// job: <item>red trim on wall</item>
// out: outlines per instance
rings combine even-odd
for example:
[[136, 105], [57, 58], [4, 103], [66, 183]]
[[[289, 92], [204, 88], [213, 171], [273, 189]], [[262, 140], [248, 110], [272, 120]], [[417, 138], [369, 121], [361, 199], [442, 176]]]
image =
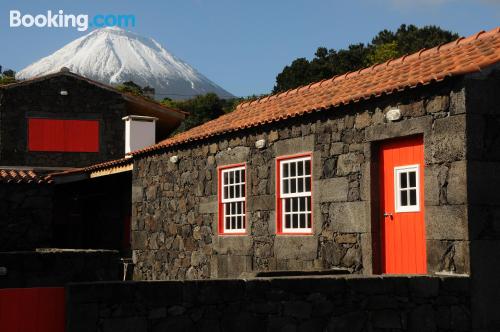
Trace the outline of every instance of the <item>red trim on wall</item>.
[[[248, 223], [247, 213], [248, 209], [247, 204], [247, 179], [248, 179], [246, 163], [239, 163], [237, 164], [233, 164], [221, 166], [217, 167], [218, 185], [218, 189], [217, 193], [218, 201], [218, 234], [225, 236], [238, 236], [247, 235]], [[221, 175], [223, 170], [234, 168], [239, 167], [245, 167], [245, 232], [225, 233], [224, 230], [224, 215], [222, 199], [222, 177]]]
[[53, 152], [99, 152], [99, 120], [78, 120], [56, 119], [28, 118], [28, 151]]
[[[310, 152], [303, 153], [276, 157], [276, 195], [276, 235], [290, 235], [295, 236], [314, 235], [314, 229], [313, 188], [313, 154], [314, 153]], [[283, 231], [282, 222], [282, 207], [281, 190], [280, 161], [298, 158], [303, 157], [311, 157], [311, 232], [303, 233], [292, 233]]]

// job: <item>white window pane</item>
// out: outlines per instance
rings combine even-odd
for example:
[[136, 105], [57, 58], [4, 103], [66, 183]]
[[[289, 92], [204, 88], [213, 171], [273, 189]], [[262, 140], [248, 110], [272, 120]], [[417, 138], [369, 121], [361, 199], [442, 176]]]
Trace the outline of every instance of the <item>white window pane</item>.
[[300, 214], [299, 225], [300, 228], [306, 228], [306, 215], [304, 214]]
[[300, 192], [304, 192], [304, 180], [303, 178], [299, 178], [298, 181], [298, 185], [297, 192], [302, 193]]
[[305, 173], [306, 175], [310, 175], [311, 173], [311, 160], [306, 160], [305, 163]]
[[296, 164], [297, 163], [293, 162], [291, 163], [290, 164], [290, 176], [292, 177], [296, 176]]
[[302, 176], [304, 173], [304, 161], [299, 161], [297, 167], [298, 165], [297, 174], [298, 176]]
[[405, 172], [401, 172], [400, 175], [400, 187], [401, 189], [406, 188], [407, 188], [407, 173]]
[[412, 171], [413, 172], [409, 172], [409, 179], [410, 187], [416, 187], [416, 172]]
[[296, 183], [297, 179], [296, 178], [292, 178], [291, 180], [290, 178], [290, 193], [292, 193], [292, 194], [297, 192], [296, 189]]
[[401, 190], [400, 194], [401, 196], [401, 206], [406, 206], [408, 205], [408, 201], [407, 192], [406, 190]]
[[291, 225], [290, 222], [291, 215], [287, 214], [286, 216], [285, 214], [285, 228], [290, 228]]
[[410, 204], [410, 205], [414, 205], [413, 206], [417, 205], [417, 193], [416, 189], [411, 189], [409, 190], [410, 196], [410, 200], [409, 198]]

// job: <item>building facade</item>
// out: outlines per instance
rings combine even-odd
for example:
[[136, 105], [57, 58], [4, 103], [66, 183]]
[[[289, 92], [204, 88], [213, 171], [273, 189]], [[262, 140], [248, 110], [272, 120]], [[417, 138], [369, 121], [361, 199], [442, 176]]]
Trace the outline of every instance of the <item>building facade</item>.
[[[241, 105], [236, 111], [157, 145], [134, 153], [132, 200], [132, 244], [136, 280], [243, 277], [264, 271], [305, 271], [339, 269], [362, 274], [471, 274], [473, 260], [493, 259], [498, 237], [485, 229], [500, 201], [488, 196], [479, 204], [478, 195], [492, 195], [497, 169], [495, 136], [498, 131], [498, 88], [499, 32], [495, 30], [360, 71]], [[490, 51], [491, 56], [482, 56], [484, 48]], [[486, 234], [496, 240], [484, 242]], [[428, 71], [419, 70], [426, 64]]]

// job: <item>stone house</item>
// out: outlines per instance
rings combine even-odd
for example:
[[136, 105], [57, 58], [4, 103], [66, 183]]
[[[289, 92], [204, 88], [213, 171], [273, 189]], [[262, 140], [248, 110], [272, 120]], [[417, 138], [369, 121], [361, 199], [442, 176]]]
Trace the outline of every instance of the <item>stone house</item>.
[[[494, 283], [500, 271], [487, 262], [498, 261], [500, 254], [499, 208], [500, 160], [499, 136], [500, 128], [500, 32], [498, 28], [368, 68], [239, 105], [235, 111], [147, 148], [133, 152], [132, 191], [132, 244], [135, 280], [227, 278], [249, 276], [268, 271], [308, 271], [341, 269], [358, 274], [471, 274], [481, 281], [473, 284], [478, 294], [500, 297]], [[487, 315], [486, 304], [479, 310]]]
[[[121, 228], [125, 220], [130, 220], [130, 171], [114, 185], [115, 180], [110, 178], [108, 183], [102, 180], [86, 181], [86, 177], [79, 176], [67, 177], [62, 183], [50, 177], [49, 173], [65, 171], [121, 158], [131, 149], [155, 143], [167, 137], [185, 118], [185, 113], [166, 107], [147, 99], [120, 92], [114, 88], [82, 77], [63, 68], [60, 72], [0, 87], [0, 251], [33, 249], [39, 247], [69, 247], [80, 246], [97, 248], [101, 245], [114, 248], [121, 240], [95, 241], [99, 239], [121, 237], [124, 232]], [[113, 229], [113, 236], [104, 237], [97, 229], [97, 222], [104, 228], [119, 225], [120, 229]], [[113, 208], [115, 213], [111, 218], [107, 207]], [[144, 132], [144, 123], [149, 124], [149, 132]], [[88, 186], [92, 187], [92, 194], [87, 191]], [[118, 193], [110, 194], [108, 190], [114, 190]]]

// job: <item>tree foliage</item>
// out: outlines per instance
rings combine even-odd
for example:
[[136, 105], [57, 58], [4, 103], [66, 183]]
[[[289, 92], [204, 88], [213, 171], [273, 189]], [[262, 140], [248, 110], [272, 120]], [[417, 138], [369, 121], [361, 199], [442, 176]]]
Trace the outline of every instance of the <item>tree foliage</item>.
[[181, 132], [202, 124], [218, 117], [233, 110], [237, 103], [237, 101], [233, 99], [229, 100], [220, 99], [215, 93], [208, 93], [206, 94], [197, 96], [191, 99], [183, 100], [173, 100], [169, 98], [165, 98], [161, 102], [162, 105], [187, 112], [189, 115], [176, 130], [174, 134]]
[[117, 90], [118, 90], [122, 92], [130, 93], [137, 96], [141, 96], [144, 97], [144, 93], [143, 88], [134, 82], [132, 81], [128, 81], [123, 83], [116, 86]]
[[284, 68], [282, 72], [277, 75], [276, 82], [273, 92], [279, 92], [294, 88], [324, 79], [330, 78], [336, 75], [370, 66], [374, 64], [384, 62], [390, 59], [416, 52], [423, 48], [430, 48], [457, 39], [457, 34], [440, 28], [436, 26], [427, 26], [420, 28], [413, 25], [403, 25], [394, 32], [387, 30], [380, 31], [373, 39], [371, 43], [366, 44], [360, 43], [351, 45], [346, 49], [335, 50], [322, 47], [318, 48], [313, 59], [298, 58]]
[[[12, 69], [8, 69], [0, 73], [0, 85], [4, 85], [13, 83], [17, 82], [15, 78], [15, 71], [11, 70]], [[1, 69], [1, 65], [0, 67]]]

